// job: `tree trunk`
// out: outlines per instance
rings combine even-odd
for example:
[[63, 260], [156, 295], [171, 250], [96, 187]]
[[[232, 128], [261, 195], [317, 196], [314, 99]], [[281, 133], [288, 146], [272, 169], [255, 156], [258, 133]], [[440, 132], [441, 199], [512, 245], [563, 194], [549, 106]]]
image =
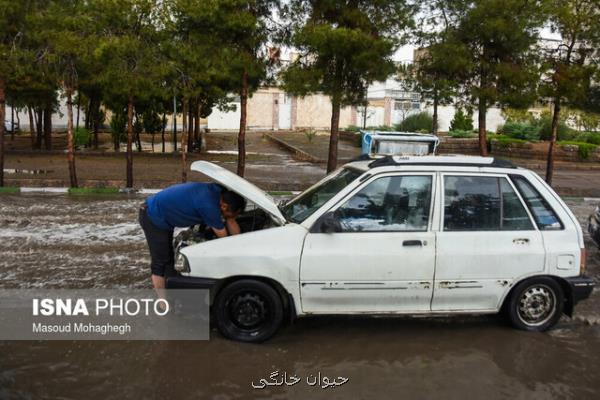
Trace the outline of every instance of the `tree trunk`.
[[15, 116], [14, 111], [14, 105], [11, 104], [11, 141], [14, 141], [15, 130], [14, 117]]
[[339, 122], [341, 105], [339, 100], [335, 98], [332, 98], [332, 114], [331, 119], [330, 138], [328, 159], [327, 166], [327, 174], [335, 170], [337, 166], [337, 154], [338, 146], [339, 126]]
[[77, 105], [76, 124], [76, 129], [79, 129], [80, 117], [81, 95], [78, 91], [77, 100]]
[[174, 97], [173, 100], [173, 152], [177, 152], [177, 118], [176, 97]]
[[247, 110], [248, 88], [248, 72], [244, 69], [242, 77], [242, 86], [240, 94], [240, 124], [238, 136], [238, 159], [237, 174], [242, 177], [244, 176], [245, 168], [245, 160], [246, 156], [245, 147], [245, 141], [247, 117]]
[[100, 107], [101, 103], [99, 99], [96, 99], [95, 102], [94, 106], [93, 131], [93, 146], [97, 151], [99, 144], [99, 139], [100, 115]]
[[74, 145], [73, 122], [73, 109], [72, 98], [73, 88], [66, 88], [67, 100], [67, 113], [68, 117], [67, 124], [67, 150], [68, 162], [70, 181], [70, 186], [74, 188], [78, 187], [75, 164]]
[[488, 154], [487, 146], [486, 127], [486, 114], [487, 108], [485, 99], [480, 97], [478, 103], [478, 122], [479, 144], [480, 156], [487, 156]]
[[[138, 129], [136, 129], [135, 132], [135, 138], [136, 148], [138, 152], [142, 152], [142, 148], [140, 136], [140, 133]], [[136, 123], [138, 126], [139, 128], [139, 113], [138, 115], [136, 111], [135, 115], [136, 119]]]
[[166, 121], [167, 123], [166, 116], [166, 112], [163, 112], [163, 116], [162, 121], [163, 121], [161, 134], [162, 146], [162, 153], [165, 153], [165, 137]]
[[551, 128], [551, 135], [547, 158], [546, 175], [545, 179], [547, 183], [551, 186], [552, 184], [554, 168], [554, 150], [555, 144], [557, 140], [557, 136], [559, 123], [559, 118], [561, 109], [560, 98], [556, 97], [554, 100], [552, 121]]
[[33, 115], [31, 106], [27, 106], [29, 121], [29, 127], [30, 133], [32, 150], [36, 148], [36, 141], [35, 128]]
[[433, 105], [432, 126], [432, 133], [435, 135], [439, 134], [438, 133], [438, 103], [439, 103], [437, 90], [434, 92], [433, 101]]
[[5, 126], [4, 122], [5, 118], [5, 109], [6, 105], [5, 92], [5, 83], [4, 78], [0, 77], [0, 137], [0, 187], [4, 187], [4, 148]]
[[195, 142], [197, 147], [200, 152], [203, 150], [203, 146], [200, 129], [200, 125], [201, 105], [199, 101], [198, 104], [195, 110], [195, 121], [194, 130]]
[[52, 107], [50, 103], [48, 103], [45, 108], [43, 115], [44, 115], [44, 119], [43, 123], [44, 125], [43, 129], [44, 135], [44, 145], [46, 150], [52, 150]]
[[183, 183], [187, 182], [187, 150], [186, 146], [187, 142], [186, 134], [188, 133], [188, 128], [189, 126], [187, 122], [188, 104], [187, 100], [184, 97], [183, 102], [183, 106], [182, 113], [183, 117], [182, 124], [181, 147], [182, 174], [182, 181]]
[[90, 130], [91, 128], [91, 115], [90, 115], [92, 111], [92, 98], [90, 98], [87, 103], [87, 106], [85, 114], [85, 123], [84, 125], [86, 129]]
[[43, 140], [43, 111], [41, 107], [37, 107], [39, 108], [36, 111], [36, 133], [37, 135], [36, 140], [36, 144], [37, 148], [41, 149]]
[[193, 102], [190, 101], [188, 104], [188, 114], [187, 135], [187, 147], [186, 151], [191, 151], [189, 150], [193, 148], [193, 131], [194, 121]]
[[129, 97], [128, 101], [127, 112], [127, 116], [128, 120], [127, 125], [127, 138], [126, 161], [126, 188], [133, 188], [133, 156], [132, 152], [133, 132], [133, 112], [134, 102], [132, 97]]

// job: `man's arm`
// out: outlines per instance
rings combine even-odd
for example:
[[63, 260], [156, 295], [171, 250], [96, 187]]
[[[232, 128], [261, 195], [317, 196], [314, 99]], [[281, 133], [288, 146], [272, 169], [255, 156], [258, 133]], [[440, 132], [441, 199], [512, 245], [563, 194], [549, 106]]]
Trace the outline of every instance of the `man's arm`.
[[226, 223], [227, 229], [230, 235], [236, 235], [241, 233], [241, 230], [235, 218], [228, 218], [230, 219], [226, 219]]
[[217, 229], [213, 227], [212, 229], [217, 237], [220, 238], [225, 237], [229, 235], [236, 235], [241, 233], [241, 230], [235, 218], [231, 218], [226, 220], [226, 225], [227, 229]]

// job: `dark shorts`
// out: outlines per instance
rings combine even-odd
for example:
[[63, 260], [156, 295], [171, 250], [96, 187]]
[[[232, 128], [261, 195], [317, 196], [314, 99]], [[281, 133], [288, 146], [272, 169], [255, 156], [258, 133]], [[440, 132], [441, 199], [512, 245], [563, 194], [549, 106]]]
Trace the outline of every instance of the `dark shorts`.
[[166, 230], [158, 228], [153, 224], [146, 211], [145, 205], [141, 205], [139, 212], [139, 222], [144, 232], [151, 256], [151, 270], [153, 275], [168, 277], [176, 275], [174, 268], [173, 232], [173, 230]]

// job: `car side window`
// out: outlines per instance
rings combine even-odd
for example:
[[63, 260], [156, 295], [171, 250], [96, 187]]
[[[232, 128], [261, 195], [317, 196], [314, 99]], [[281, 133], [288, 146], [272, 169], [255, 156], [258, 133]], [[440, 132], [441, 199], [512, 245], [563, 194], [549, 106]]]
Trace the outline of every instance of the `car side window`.
[[343, 232], [369, 232], [392, 231], [426, 231], [429, 223], [432, 185], [432, 176], [395, 176], [378, 178], [367, 185], [354, 195], [335, 211], [335, 216], [340, 222]]
[[563, 225], [556, 213], [548, 203], [542, 196], [523, 176], [511, 175], [511, 179], [512, 179], [532, 214], [540, 230], [558, 230], [563, 229]]
[[528, 214], [519, 198], [507, 180], [502, 177], [464, 176], [445, 176], [444, 181], [445, 192], [444, 197], [444, 231], [475, 231], [530, 230], [534, 229]]

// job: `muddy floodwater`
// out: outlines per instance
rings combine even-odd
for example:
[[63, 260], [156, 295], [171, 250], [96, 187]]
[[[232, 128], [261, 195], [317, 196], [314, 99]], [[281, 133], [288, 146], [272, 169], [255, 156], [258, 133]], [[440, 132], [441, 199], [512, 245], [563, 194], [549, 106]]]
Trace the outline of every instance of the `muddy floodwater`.
[[[574, 319], [564, 317], [554, 330], [542, 334], [526, 333], [512, 329], [499, 317], [415, 318], [314, 317], [302, 319], [282, 330], [269, 342], [259, 345], [242, 344], [225, 340], [213, 329], [210, 341], [188, 342], [85, 342], [0, 342], [0, 399], [244, 399], [248, 398], [341, 399], [447, 399], [596, 399], [600, 398], [600, 291], [596, 288], [591, 298], [577, 306]], [[80, 288], [149, 287], [148, 257], [142, 232], [137, 223], [137, 207], [143, 198], [139, 196], [80, 197], [57, 195], [0, 195], [0, 288]], [[324, 388], [303, 384], [252, 389], [252, 384], [276, 371], [304, 378], [313, 375], [348, 378], [342, 386]], [[600, 253], [585, 234], [588, 253], [588, 274], [600, 282]], [[573, 199], [567, 202], [584, 225], [596, 202]]]

